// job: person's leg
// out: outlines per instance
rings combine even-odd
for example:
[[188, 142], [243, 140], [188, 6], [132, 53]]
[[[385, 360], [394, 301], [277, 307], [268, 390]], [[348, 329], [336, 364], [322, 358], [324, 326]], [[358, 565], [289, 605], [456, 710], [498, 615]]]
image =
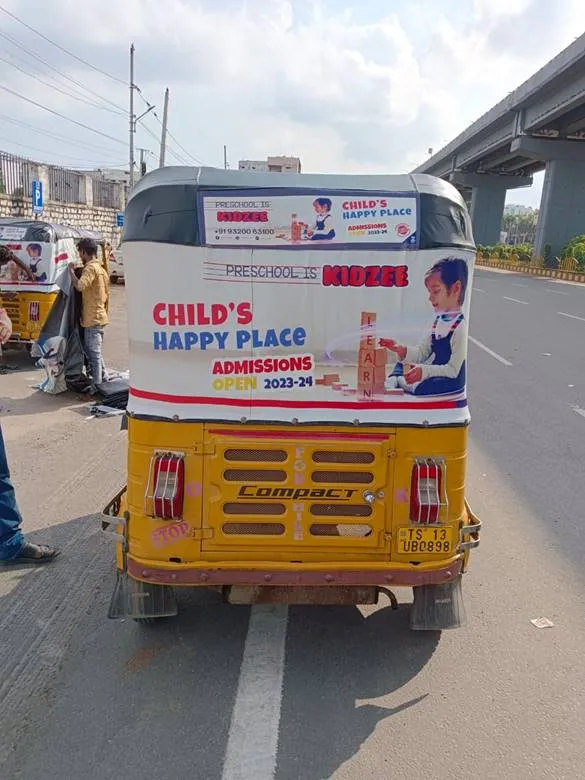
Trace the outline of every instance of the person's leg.
[[95, 326], [97, 327], [89, 327], [84, 329], [84, 347], [89, 361], [92, 378], [92, 382], [94, 386], [102, 383], [102, 374], [103, 368], [102, 351], [103, 327]]
[[10, 477], [5, 444], [0, 426], [0, 560], [12, 558], [18, 554], [24, 542], [24, 538], [21, 530], [22, 518], [17, 505], [15, 493]]
[[21, 530], [22, 522], [22, 517], [18, 508], [14, 488], [11, 482], [5, 445], [0, 426], [0, 567], [16, 565], [34, 565], [50, 562], [58, 555], [58, 551], [53, 548], [42, 545], [33, 544], [25, 540]]

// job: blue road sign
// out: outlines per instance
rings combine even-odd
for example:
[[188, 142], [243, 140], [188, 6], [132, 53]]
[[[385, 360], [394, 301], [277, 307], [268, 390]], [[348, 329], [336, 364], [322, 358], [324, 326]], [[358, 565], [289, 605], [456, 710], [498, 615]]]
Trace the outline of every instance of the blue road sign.
[[38, 214], [43, 214], [43, 189], [42, 182], [37, 180], [32, 180], [32, 205], [33, 213]]
[[123, 227], [124, 225], [124, 212], [118, 212], [116, 215], [116, 226], [119, 227]]

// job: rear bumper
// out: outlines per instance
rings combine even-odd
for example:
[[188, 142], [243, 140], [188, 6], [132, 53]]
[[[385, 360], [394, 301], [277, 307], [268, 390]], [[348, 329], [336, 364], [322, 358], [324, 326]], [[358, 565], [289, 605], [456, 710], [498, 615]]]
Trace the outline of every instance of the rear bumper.
[[202, 586], [251, 585], [296, 587], [294, 586], [413, 586], [450, 583], [462, 573], [463, 562], [460, 557], [451, 560], [449, 564], [431, 568], [428, 564], [412, 567], [402, 567], [394, 566], [371, 568], [371, 564], [356, 569], [345, 569], [321, 567], [316, 569], [301, 565], [292, 570], [275, 567], [250, 568], [212, 567], [208, 565], [190, 566], [179, 564], [172, 568], [159, 568], [146, 561], [142, 561], [127, 556], [127, 571], [132, 578], [146, 582], [178, 586]]

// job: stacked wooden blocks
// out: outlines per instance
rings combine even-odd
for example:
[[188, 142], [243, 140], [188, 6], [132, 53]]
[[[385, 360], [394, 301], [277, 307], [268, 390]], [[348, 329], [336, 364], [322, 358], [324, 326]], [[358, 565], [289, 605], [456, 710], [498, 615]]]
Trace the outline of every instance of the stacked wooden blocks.
[[369, 312], [361, 312], [361, 328], [362, 332], [358, 357], [357, 392], [362, 399], [370, 399], [377, 395], [384, 395], [385, 389], [387, 351], [383, 348], [376, 348], [376, 334], [375, 330], [376, 320], [376, 314]]

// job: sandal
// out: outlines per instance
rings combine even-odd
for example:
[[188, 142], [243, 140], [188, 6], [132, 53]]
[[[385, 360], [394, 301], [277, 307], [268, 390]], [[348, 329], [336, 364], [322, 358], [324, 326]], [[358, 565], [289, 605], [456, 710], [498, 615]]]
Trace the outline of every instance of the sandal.
[[5, 560], [0, 560], [0, 567], [7, 566], [37, 565], [47, 563], [52, 561], [59, 555], [59, 551], [51, 547], [44, 545], [38, 545], [25, 541], [16, 557]]

